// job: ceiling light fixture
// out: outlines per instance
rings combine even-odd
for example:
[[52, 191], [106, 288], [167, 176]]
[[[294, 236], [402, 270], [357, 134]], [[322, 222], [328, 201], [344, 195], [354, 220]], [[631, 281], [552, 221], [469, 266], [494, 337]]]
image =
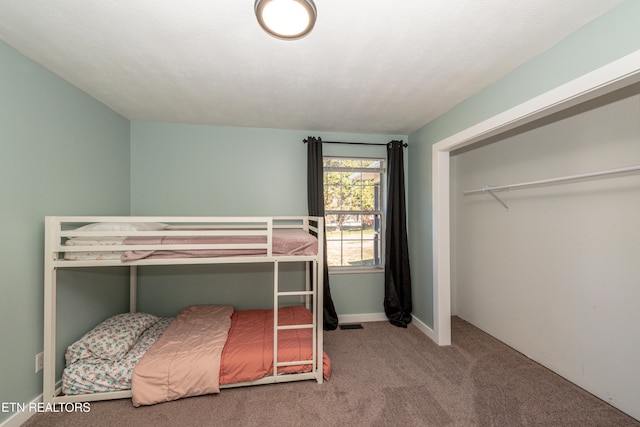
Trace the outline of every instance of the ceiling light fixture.
[[308, 34], [314, 26], [317, 14], [315, 5], [312, 0], [255, 0], [254, 10], [259, 23], [263, 29], [271, 35], [279, 39], [290, 40], [300, 39]]

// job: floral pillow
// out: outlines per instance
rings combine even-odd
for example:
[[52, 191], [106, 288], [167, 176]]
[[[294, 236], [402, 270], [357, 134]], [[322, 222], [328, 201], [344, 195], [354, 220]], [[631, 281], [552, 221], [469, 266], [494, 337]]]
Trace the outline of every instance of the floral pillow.
[[102, 322], [67, 349], [65, 356], [67, 364], [88, 358], [96, 358], [106, 360], [117, 361], [123, 358], [138, 339], [142, 333], [160, 319], [148, 313], [123, 313], [111, 317]]

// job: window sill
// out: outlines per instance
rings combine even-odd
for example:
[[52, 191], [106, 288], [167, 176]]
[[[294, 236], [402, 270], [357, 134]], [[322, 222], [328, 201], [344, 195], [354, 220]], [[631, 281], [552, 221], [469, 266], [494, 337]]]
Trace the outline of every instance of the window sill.
[[384, 267], [378, 266], [368, 266], [366, 267], [329, 267], [329, 275], [350, 274], [375, 273], [384, 273]]

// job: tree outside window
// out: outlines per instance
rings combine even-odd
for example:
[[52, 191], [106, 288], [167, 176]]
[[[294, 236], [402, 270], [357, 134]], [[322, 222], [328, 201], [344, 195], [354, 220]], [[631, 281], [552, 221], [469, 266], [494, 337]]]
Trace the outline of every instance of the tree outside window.
[[384, 166], [382, 159], [370, 159], [325, 157], [323, 166], [324, 174], [324, 195], [328, 266], [333, 267], [372, 267], [382, 266], [382, 189]]

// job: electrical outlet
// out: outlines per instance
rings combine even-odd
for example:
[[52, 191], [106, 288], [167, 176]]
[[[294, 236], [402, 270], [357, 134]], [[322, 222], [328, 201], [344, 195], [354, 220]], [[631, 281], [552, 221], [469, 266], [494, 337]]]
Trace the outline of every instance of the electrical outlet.
[[36, 373], [40, 372], [43, 368], [44, 360], [44, 355], [42, 351], [41, 353], [37, 354], [35, 358], [35, 371]]

